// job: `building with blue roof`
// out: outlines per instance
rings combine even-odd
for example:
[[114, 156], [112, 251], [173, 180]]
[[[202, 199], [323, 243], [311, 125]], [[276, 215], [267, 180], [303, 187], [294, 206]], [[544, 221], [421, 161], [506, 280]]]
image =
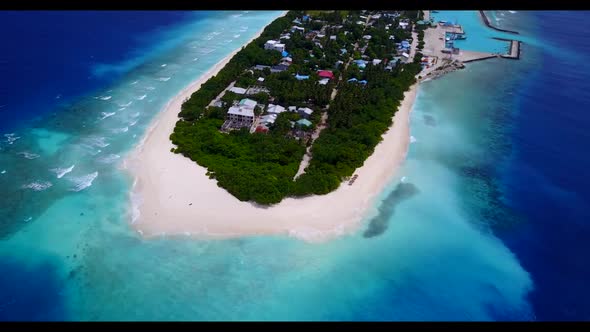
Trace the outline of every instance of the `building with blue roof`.
[[290, 54], [286, 51], [282, 51], [282, 57], [288, 57], [289, 55]]
[[295, 78], [298, 80], [305, 80], [309, 79], [309, 75], [302, 75], [296, 74]]
[[300, 126], [303, 126], [308, 127], [312, 126], [312, 122], [306, 119], [301, 119], [297, 121], [296, 120], [296, 124]]

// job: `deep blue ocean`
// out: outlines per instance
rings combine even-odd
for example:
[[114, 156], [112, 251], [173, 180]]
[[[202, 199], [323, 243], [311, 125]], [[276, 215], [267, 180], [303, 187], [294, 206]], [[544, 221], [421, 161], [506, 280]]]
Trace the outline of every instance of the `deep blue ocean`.
[[[587, 282], [590, 272], [590, 265], [586, 256], [590, 249], [590, 157], [585, 151], [590, 144], [590, 115], [587, 110], [590, 103], [590, 36], [581, 32], [590, 29], [587, 11], [570, 12], [535, 12], [536, 37], [548, 44], [547, 48], [559, 48], [561, 52], [541, 50], [536, 68], [524, 77], [516, 101], [518, 112], [514, 120], [510, 141], [513, 147], [512, 157], [501, 172], [502, 190], [506, 203], [526, 221], [498, 234], [519, 258], [524, 269], [532, 275], [535, 287], [529, 297], [538, 319], [549, 320], [590, 320], [590, 286]], [[527, 56], [525, 45], [523, 56]]]
[[5, 78], [5, 83], [0, 91], [0, 130], [7, 130], [19, 124], [24, 120], [54, 111], [57, 106], [112, 83], [164, 48], [174, 47], [162, 39], [161, 32], [208, 14], [204, 12], [189, 13], [181, 11], [154, 12], [150, 11], [137, 12], [133, 11], [70, 11], [66, 12], [54, 11], [3, 12], [0, 24], [0, 35], [4, 44], [0, 65], [0, 69]]
[[[590, 320], [590, 265], [585, 255], [590, 252], [590, 155], [584, 152], [590, 144], [590, 45], [588, 12], [488, 12], [494, 24], [520, 32], [519, 36], [494, 32], [482, 25], [476, 12], [439, 12], [435, 18], [460, 21], [468, 35], [461, 48], [493, 52], [506, 45], [482, 36], [512, 37], [524, 41], [520, 60], [496, 59], [468, 64], [467, 68], [421, 85], [412, 115], [410, 149], [404, 166], [381, 195], [378, 213], [357, 233], [318, 245], [287, 237], [257, 237], [218, 241], [171, 238], [144, 240], [129, 227], [129, 191], [133, 180], [116, 166], [136, 144], [166, 101], [274, 19], [280, 12], [0, 12], [0, 32], [4, 46], [0, 56], [0, 74], [5, 78], [0, 90], [0, 196], [0, 320]], [[387, 224], [384, 233], [369, 237], [362, 234], [376, 221]]]

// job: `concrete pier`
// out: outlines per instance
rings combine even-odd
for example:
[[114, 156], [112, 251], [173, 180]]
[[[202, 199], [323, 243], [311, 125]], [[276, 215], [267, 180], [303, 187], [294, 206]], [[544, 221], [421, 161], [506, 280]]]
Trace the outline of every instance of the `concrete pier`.
[[504, 29], [498, 28], [492, 25], [487, 17], [487, 16], [483, 10], [479, 10], [480, 15], [485, 25], [490, 28], [499, 31], [514, 34], [519, 34], [518, 32]]
[[500, 57], [498, 56], [500, 55], [490, 53], [482, 52], [469, 51], [461, 50], [459, 55], [457, 55], [453, 56], [453, 58], [460, 61], [464, 63], [473, 62], [487, 59]]

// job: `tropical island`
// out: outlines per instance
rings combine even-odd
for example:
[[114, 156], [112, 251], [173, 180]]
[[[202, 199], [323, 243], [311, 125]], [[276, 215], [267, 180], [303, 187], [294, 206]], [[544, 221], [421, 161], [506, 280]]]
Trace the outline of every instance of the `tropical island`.
[[356, 231], [362, 220], [379, 214], [374, 201], [394, 177], [405, 159], [410, 142], [410, 115], [419, 83], [465, 67], [463, 63], [498, 57], [518, 59], [520, 42], [507, 43], [507, 54], [492, 54], [459, 49], [454, 41], [465, 37], [462, 26], [451, 22], [434, 22], [429, 11], [287, 11], [260, 31], [244, 46], [226, 57], [172, 98], [157, 117], [140, 144], [124, 161], [123, 166], [131, 171], [134, 183], [130, 196], [131, 205], [130, 218], [135, 229], [144, 237], [176, 235], [204, 238], [222, 238], [269, 234], [283, 234], [310, 241], [320, 241]]
[[337, 11], [317, 12], [290, 11], [266, 27], [260, 36], [241, 49], [218, 74], [211, 78], [183, 104], [179, 120], [170, 138], [176, 146], [173, 151], [191, 159], [208, 170], [208, 176], [241, 201], [252, 201], [262, 205], [278, 203], [284, 198], [326, 194], [336, 189], [354, 173], [373, 152], [385, 131], [391, 126], [394, 113], [421, 69], [422, 55], [410, 46], [413, 33], [418, 37], [418, 49], [423, 47], [424, 25], [418, 25], [413, 31], [414, 23], [422, 18], [422, 11], [385, 12]]

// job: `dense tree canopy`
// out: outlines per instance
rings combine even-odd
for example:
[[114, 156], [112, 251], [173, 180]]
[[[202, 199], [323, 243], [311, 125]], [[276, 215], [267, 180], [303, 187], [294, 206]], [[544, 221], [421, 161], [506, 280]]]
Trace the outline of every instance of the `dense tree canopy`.
[[[322, 49], [299, 33], [291, 33], [292, 39], [284, 41], [294, 62], [287, 71], [272, 74], [269, 69], [249, 71], [255, 65], [277, 65], [281, 59], [280, 52], [263, 50], [265, 40], [276, 39], [293, 25], [292, 21], [304, 12], [290, 11], [286, 16], [276, 20], [266, 27], [261, 36], [240, 50], [218, 74], [210, 79], [182, 105], [179, 121], [170, 137], [176, 147], [173, 151], [184, 155], [206, 168], [210, 177], [216, 179], [218, 184], [240, 200], [273, 205], [285, 197], [328, 193], [334, 190], [372, 154], [382, 135], [388, 128], [405, 92], [415, 81], [415, 75], [420, 71], [419, 52], [413, 62], [397, 66], [391, 71], [384, 71], [384, 64], [374, 66], [370, 64], [362, 71], [355, 65], [351, 65], [342, 73], [334, 67], [337, 61], [347, 62], [353, 54], [353, 43], [363, 38], [363, 26], [356, 24], [361, 12], [350, 11], [349, 16], [343, 11], [317, 11], [311, 17], [333, 24], [343, 24], [343, 31], [351, 31], [346, 35], [336, 30], [329, 32], [337, 36], [336, 40], [324, 40]], [[246, 88], [255, 84], [258, 77], [264, 77], [263, 85], [272, 92], [248, 96], [263, 104], [270, 102], [282, 105], [313, 108], [314, 112], [310, 119], [313, 125], [307, 131], [313, 130], [320, 121], [321, 112], [329, 103], [327, 127], [312, 145], [312, 159], [304, 174], [293, 180], [305, 152], [305, 144], [289, 135], [293, 122], [299, 118], [298, 114], [286, 112], [279, 115], [268, 133], [251, 133], [246, 129], [222, 133], [219, 129], [224, 121], [228, 106], [241, 97], [228, 91], [222, 99], [223, 107], [207, 107], [231, 82], [236, 81], [236, 86]], [[395, 52], [395, 41], [409, 37], [409, 32], [398, 29], [386, 33], [383, 26], [394, 19], [384, 19], [377, 22], [377, 28], [367, 30], [372, 37], [366, 50], [372, 57], [385, 58]], [[326, 85], [318, 85], [317, 69], [332, 69], [338, 78], [342, 74], [343, 79], [337, 83], [332, 81]], [[349, 77], [368, 80], [366, 85], [346, 82]], [[338, 94], [331, 103], [329, 99], [335, 84], [338, 84]], [[309, 79], [300, 81], [294, 78], [295, 73], [310, 75]], [[304, 24], [306, 31], [314, 25], [321, 24], [313, 21]], [[343, 56], [341, 48], [348, 49]], [[394, 41], [388, 35], [395, 35]]]

